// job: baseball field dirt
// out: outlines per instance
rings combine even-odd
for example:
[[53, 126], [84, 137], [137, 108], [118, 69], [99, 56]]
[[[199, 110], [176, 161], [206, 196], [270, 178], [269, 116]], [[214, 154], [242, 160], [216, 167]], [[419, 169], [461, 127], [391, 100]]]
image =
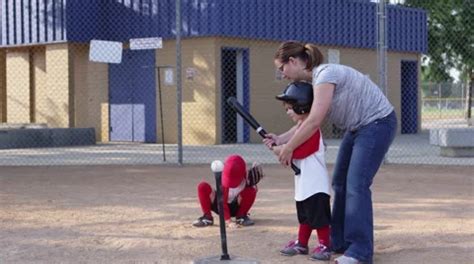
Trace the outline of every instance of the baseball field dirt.
[[[214, 182], [209, 165], [176, 167], [178, 166], [79, 166], [45, 167], [0, 167], [0, 263], [191, 263], [194, 259], [221, 254], [218, 216], [213, 227], [195, 228], [190, 223], [201, 215], [196, 195], [196, 185], [203, 180]], [[375, 221], [375, 263], [391, 264], [400, 263], [474, 263], [474, 196], [473, 191], [474, 169], [468, 166], [430, 166], [384, 165], [376, 176], [372, 189], [373, 193]], [[259, 185], [259, 192], [250, 216], [255, 222], [254, 226], [227, 230], [228, 248], [231, 255], [257, 259], [262, 263], [315, 263], [306, 256], [287, 257], [279, 255], [278, 251], [291, 239], [297, 236], [297, 220], [294, 200], [293, 179], [289, 170], [277, 165], [264, 166], [266, 176]], [[316, 238], [311, 237], [310, 247], [315, 246]]]

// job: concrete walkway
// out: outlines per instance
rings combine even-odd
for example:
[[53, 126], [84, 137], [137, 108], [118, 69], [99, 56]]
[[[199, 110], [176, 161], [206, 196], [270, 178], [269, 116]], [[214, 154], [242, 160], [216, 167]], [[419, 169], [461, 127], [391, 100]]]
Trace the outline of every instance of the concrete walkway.
[[[164, 161], [162, 144], [111, 143], [92, 146], [52, 148], [16, 149], [0, 150], [0, 166], [77, 165], [137, 164], [178, 164], [178, 158], [177, 145], [165, 145], [166, 162]], [[398, 135], [390, 149], [386, 161], [391, 164], [426, 164], [474, 166], [474, 158], [456, 158], [440, 157], [438, 147], [429, 144], [429, 134], [423, 133], [415, 135]], [[237, 153], [243, 155], [249, 162], [254, 160], [264, 163], [274, 164], [278, 162], [275, 156], [262, 144], [231, 144], [227, 145], [199, 146], [183, 146], [183, 164], [207, 164], [217, 159], [224, 159], [228, 154]], [[339, 147], [340, 140], [331, 139], [326, 141], [327, 147], [327, 162], [332, 165], [335, 161]]]

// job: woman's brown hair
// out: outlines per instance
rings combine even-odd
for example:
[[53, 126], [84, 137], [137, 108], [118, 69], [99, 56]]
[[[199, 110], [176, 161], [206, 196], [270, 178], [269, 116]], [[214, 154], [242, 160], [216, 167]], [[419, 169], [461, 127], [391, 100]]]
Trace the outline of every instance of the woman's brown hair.
[[319, 66], [323, 60], [323, 56], [321, 52], [315, 45], [311, 44], [304, 44], [300, 42], [294, 41], [289, 41], [282, 43], [278, 49], [275, 54], [274, 59], [278, 60], [283, 63], [287, 63], [290, 57], [299, 58], [307, 63], [305, 69], [311, 70], [315, 67]]

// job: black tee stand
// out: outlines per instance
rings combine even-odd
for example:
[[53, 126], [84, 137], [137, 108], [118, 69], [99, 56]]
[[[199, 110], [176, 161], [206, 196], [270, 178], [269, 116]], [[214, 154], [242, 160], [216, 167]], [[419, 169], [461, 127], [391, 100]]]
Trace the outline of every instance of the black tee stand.
[[224, 211], [222, 190], [221, 186], [222, 178], [222, 169], [217, 166], [212, 166], [212, 170], [213, 170], [216, 182], [216, 195], [219, 215], [220, 231], [221, 240], [222, 254], [220, 259], [223, 260], [230, 260], [230, 257], [228, 253], [227, 247], [226, 230], [226, 226], [224, 216]]

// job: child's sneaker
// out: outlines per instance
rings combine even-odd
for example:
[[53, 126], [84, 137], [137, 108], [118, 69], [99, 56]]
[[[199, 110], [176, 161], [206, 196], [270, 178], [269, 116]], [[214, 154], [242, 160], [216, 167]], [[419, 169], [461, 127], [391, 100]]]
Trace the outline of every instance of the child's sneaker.
[[331, 252], [330, 252], [329, 248], [321, 244], [315, 248], [312, 252], [310, 259], [313, 260], [320, 260], [325, 261], [330, 260], [331, 256]]
[[287, 256], [293, 256], [298, 254], [307, 255], [308, 253], [308, 248], [307, 246], [303, 246], [299, 244], [298, 240], [294, 240], [296, 241], [291, 241], [281, 250], [280, 251], [281, 254]]
[[246, 215], [246, 216], [241, 217], [237, 217], [236, 220], [236, 224], [243, 226], [249, 226], [254, 225], [254, 221], [252, 220]]
[[208, 226], [213, 225], [213, 219], [211, 215], [211, 217], [204, 215], [203, 215], [193, 222], [192, 225], [196, 227], [204, 227]]

